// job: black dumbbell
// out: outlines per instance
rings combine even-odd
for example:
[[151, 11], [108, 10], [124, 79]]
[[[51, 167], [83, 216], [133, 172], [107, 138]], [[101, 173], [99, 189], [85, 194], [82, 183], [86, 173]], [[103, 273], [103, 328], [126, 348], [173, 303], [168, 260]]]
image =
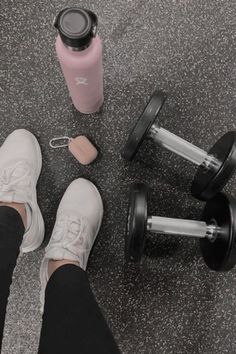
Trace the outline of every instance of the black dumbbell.
[[127, 222], [125, 246], [125, 251], [126, 259], [131, 261], [140, 262], [144, 249], [147, 231], [159, 234], [180, 235], [200, 238], [200, 245], [204, 260], [210, 269], [218, 271], [227, 271], [234, 267], [236, 263], [236, 200], [231, 196], [221, 193], [217, 194], [213, 199], [207, 202], [202, 217], [202, 221], [186, 220], [154, 216], [148, 216], [148, 189], [146, 185], [141, 183], [131, 185]]
[[165, 148], [181, 156], [199, 166], [199, 167], [192, 184], [191, 192], [193, 196], [201, 200], [209, 200], [222, 190], [235, 171], [236, 167], [236, 132], [232, 131], [228, 132], [220, 139], [215, 144], [208, 153], [195, 146], [179, 137], [160, 127], [158, 120], [158, 116], [165, 101], [164, 93], [156, 91], [152, 96], [146, 107], [131, 132], [123, 150], [122, 155], [126, 160], [131, 161], [136, 154], [145, 138], [151, 138], [156, 144]]

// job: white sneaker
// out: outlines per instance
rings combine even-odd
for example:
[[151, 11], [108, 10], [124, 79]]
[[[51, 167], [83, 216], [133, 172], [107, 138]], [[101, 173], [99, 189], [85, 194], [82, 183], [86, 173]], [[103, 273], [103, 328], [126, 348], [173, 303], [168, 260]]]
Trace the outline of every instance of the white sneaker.
[[36, 185], [41, 171], [42, 163], [42, 157], [40, 147], [35, 136], [28, 131], [23, 129], [19, 129], [10, 134], [0, 148], [0, 201], [9, 203], [13, 202], [18, 203], [24, 203], [26, 208], [27, 218], [27, 227], [23, 239], [21, 247], [21, 251], [25, 253], [37, 249], [43, 241], [44, 237], [44, 224], [41, 212], [37, 203]]
[[94, 184], [89, 181], [82, 178], [79, 178], [71, 183], [67, 189], [60, 203], [55, 224], [50, 241], [45, 250], [45, 256], [42, 262], [40, 270], [41, 290], [40, 296], [41, 310], [43, 313], [44, 303], [45, 289], [49, 278], [48, 273], [48, 262], [50, 259], [57, 260], [67, 260], [78, 261], [82, 269], [86, 270], [88, 259], [102, 222], [103, 214], [103, 204], [100, 194]]

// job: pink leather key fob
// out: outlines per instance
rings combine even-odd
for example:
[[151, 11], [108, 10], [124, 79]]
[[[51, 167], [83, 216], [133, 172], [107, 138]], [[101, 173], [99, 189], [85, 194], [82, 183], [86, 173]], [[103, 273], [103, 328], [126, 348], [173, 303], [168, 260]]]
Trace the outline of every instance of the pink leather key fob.
[[[79, 136], [75, 138], [64, 137], [56, 138], [55, 138], [50, 141], [50, 146], [55, 149], [55, 148], [59, 148], [67, 146], [69, 150], [76, 159], [83, 165], [87, 165], [93, 162], [96, 158], [98, 154], [97, 150], [87, 137], [83, 136]], [[58, 142], [60, 141], [62, 142], [59, 146]], [[57, 144], [54, 143], [57, 142]]]

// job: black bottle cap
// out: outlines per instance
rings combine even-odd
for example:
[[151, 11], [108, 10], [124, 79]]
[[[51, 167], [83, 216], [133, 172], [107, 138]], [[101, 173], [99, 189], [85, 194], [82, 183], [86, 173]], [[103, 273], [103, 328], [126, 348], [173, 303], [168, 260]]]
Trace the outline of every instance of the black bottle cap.
[[64, 44], [77, 50], [82, 50], [88, 47], [93, 39], [96, 35], [97, 29], [97, 16], [92, 12], [88, 10], [81, 8], [66, 8], [59, 13], [56, 18], [54, 22], [54, 26], [58, 29], [60, 36]]

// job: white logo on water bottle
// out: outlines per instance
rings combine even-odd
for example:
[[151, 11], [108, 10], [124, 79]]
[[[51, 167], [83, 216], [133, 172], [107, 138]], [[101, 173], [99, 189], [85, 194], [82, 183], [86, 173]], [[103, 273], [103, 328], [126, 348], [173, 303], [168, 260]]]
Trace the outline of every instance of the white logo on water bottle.
[[81, 77], [77, 77], [75, 78], [76, 84], [77, 86], [82, 85], [88, 85], [87, 78]]

